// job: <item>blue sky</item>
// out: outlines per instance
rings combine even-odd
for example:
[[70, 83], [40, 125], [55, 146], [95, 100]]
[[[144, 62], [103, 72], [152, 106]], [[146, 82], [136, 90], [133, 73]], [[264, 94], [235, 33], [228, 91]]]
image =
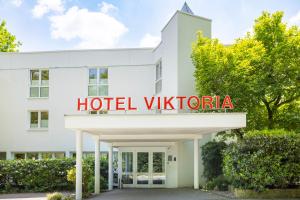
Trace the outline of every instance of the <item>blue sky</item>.
[[[160, 36], [160, 31], [176, 10], [181, 9], [184, 0], [100, 0], [0, 0], [0, 20], [6, 20], [8, 28], [23, 44], [20, 51], [38, 51], [72, 49], [108, 48], [121, 47], [137, 47], [152, 46], [159, 42]], [[233, 42], [235, 38], [242, 37], [247, 31], [251, 30], [254, 19], [258, 17], [263, 10], [273, 12], [277, 10], [281, 10], [285, 12], [284, 20], [290, 24], [300, 25], [300, 0], [294, 0], [187, 0], [187, 2], [195, 14], [212, 19], [212, 29], [213, 37], [219, 38], [222, 42], [227, 44]]]

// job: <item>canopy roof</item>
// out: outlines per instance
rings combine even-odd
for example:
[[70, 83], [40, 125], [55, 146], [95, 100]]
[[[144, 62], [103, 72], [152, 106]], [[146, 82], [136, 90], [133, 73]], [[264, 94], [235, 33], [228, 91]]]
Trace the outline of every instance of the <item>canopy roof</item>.
[[221, 131], [239, 128], [246, 127], [246, 113], [195, 113], [191, 114], [131, 114], [114, 114], [92, 115], [65, 115], [65, 128], [74, 130], [78, 130], [95, 135], [99, 135], [102, 141], [110, 141], [114, 142], [123, 141], [173, 141], [185, 139], [201, 138], [201, 135]]

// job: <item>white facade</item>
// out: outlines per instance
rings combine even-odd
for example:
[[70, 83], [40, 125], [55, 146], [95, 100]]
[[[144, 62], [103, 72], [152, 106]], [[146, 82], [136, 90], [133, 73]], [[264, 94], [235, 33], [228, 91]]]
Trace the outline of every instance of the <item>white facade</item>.
[[[119, 96], [132, 97], [134, 104], [138, 107], [138, 111], [109, 111], [109, 114], [155, 114], [155, 110], [147, 111], [142, 96], [187, 96], [196, 95], [194, 84], [194, 67], [190, 59], [192, 42], [196, 40], [196, 31], [202, 31], [205, 37], [211, 37], [211, 20], [183, 12], [178, 10], [162, 30], [161, 35], [161, 43], [155, 48], [117, 49], [95, 50], [79, 50], [44, 52], [12, 53], [0, 53], [0, 92], [1, 96], [0, 111], [0, 152], [5, 153], [7, 159], [12, 159], [19, 153], [37, 152], [40, 158], [42, 153], [64, 153], [67, 158], [76, 151], [76, 144], [73, 130], [65, 128], [64, 115], [91, 115], [87, 112], [77, 111], [77, 98], [83, 98], [88, 97], [89, 69], [94, 68], [108, 68], [108, 96], [114, 97]], [[170, 154], [173, 160], [166, 162], [166, 179], [165, 187], [185, 187], [194, 185], [194, 165], [185, 163], [193, 163], [194, 142], [193, 137], [178, 136], [178, 138], [164, 138], [163, 134], [157, 134], [155, 140], [145, 140], [135, 143], [134, 138], [121, 140], [109, 138], [103, 139], [100, 145], [101, 151], [107, 151], [111, 148], [106, 144], [113, 144], [120, 152], [129, 148], [137, 150], [141, 148], [165, 148], [166, 159]], [[34, 69], [49, 69], [49, 97], [37, 98], [30, 97], [30, 71]], [[48, 128], [30, 128], [30, 111], [48, 111]], [[94, 139], [90, 134], [84, 134], [82, 152], [95, 152]], [[160, 93], [155, 94], [156, 72], [156, 65], [161, 61], [162, 71], [161, 79], [162, 88]], [[212, 138], [211, 134], [219, 129], [211, 129], [203, 133], [199, 142], [200, 146]], [[178, 109], [171, 111], [162, 111], [162, 115], [170, 113], [179, 113]], [[200, 164], [198, 177], [202, 180], [202, 168]], [[200, 151], [198, 157], [201, 163]], [[246, 125], [242, 123], [237, 127]], [[229, 129], [235, 127], [225, 127]]]

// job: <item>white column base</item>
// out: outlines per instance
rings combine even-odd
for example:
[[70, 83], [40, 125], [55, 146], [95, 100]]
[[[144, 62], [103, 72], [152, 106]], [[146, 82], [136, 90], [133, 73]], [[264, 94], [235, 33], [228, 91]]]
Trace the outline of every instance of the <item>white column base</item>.
[[194, 141], [194, 189], [199, 189], [199, 143], [198, 138], [195, 138]]
[[82, 200], [82, 136], [83, 138], [82, 133], [81, 131], [76, 131], [76, 200]]
[[109, 190], [113, 190], [113, 148], [112, 144], [110, 144], [108, 154], [108, 188]]
[[97, 135], [97, 137], [95, 137], [95, 177], [94, 190], [95, 194], [99, 194], [100, 192], [100, 139]]

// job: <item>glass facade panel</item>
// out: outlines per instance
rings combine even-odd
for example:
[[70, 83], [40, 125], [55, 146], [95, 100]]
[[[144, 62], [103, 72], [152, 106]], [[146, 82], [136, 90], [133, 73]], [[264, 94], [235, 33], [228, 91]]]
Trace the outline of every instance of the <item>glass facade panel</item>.
[[0, 152], [0, 160], [6, 160], [6, 152]]
[[133, 184], [133, 175], [131, 174], [123, 174], [122, 176], [122, 180], [123, 184]]
[[30, 97], [39, 97], [39, 87], [30, 87]]
[[31, 112], [30, 115], [30, 128], [38, 128], [38, 112]]
[[44, 86], [48, 86], [49, 84], [49, 70], [42, 70], [41, 73], [41, 85]]
[[165, 172], [165, 153], [163, 152], [153, 152], [153, 172], [157, 173], [161, 173]]
[[52, 157], [52, 153], [47, 152], [45, 153], [41, 153], [42, 160], [43, 159], [51, 159]]
[[30, 70], [30, 74], [31, 84], [33, 86], [38, 86], [39, 84], [39, 70]]
[[137, 155], [137, 172], [148, 172], [149, 170], [149, 153], [147, 152], [138, 152]]
[[143, 174], [138, 174], [137, 177], [137, 184], [148, 184], [149, 182], [149, 174], [147, 173]]
[[15, 159], [19, 160], [20, 159], [25, 159], [25, 153], [15, 153], [14, 155]]
[[165, 152], [153, 152], [153, 174], [152, 178], [153, 180], [153, 184], [165, 184], [166, 177], [165, 172]]
[[48, 97], [49, 95], [49, 87], [41, 87], [40, 90], [40, 97]]
[[49, 115], [48, 117], [48, 112], [41, 112], [41, 123], [40, 124], [41, 128], [48, 128], [48, 119]]
[[89, 69], [89, 84], [97, 84], [97, 69], [95, 68], [93, 69]]
[[166, 179], [166, 175], [164, 174], [153, 174], [153, 181], [152, 179], [153, 183], [153, 184], [162, 185], [160, 184], [165, 184]]
[[108, 96], [108, 85], [100, 85], [99, 88], [99, 93], [98, 91], [99, 96]]
[[34, 153], [36, 152], [32, 153], [27, 153], [27, 159], [37, 160], [38, 158], [38, 153]]
[[65, 153], [61, 152], [56, 152], [55, 154], [54, 152], [54, 157], [57, 159], [61, 159], [65, 158]]
[[106, 68], [100, 68], [99, 71], [99, 84], [108, 84], [108, 69]]
[[88, 86], [88, 96], [97, 96], [97, 86]]
[[133, 172], [133, 152], [122, 152], [122, 171], [125, 172]]
[[156, 94], [161, 92], [162, 88], [162, 80], [160, 80], [156, 82], [155, 85], [155, 92]]

